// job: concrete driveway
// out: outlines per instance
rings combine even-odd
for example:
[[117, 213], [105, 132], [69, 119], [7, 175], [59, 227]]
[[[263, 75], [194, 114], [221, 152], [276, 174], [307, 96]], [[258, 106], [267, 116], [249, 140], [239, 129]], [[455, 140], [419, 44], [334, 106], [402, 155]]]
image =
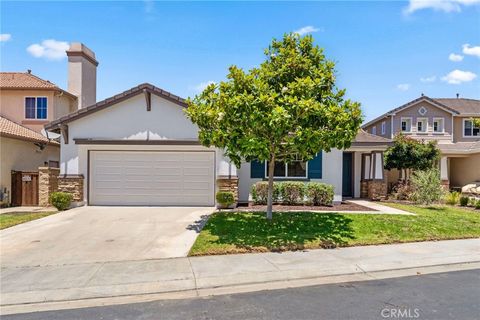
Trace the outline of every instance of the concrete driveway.
[[205, 216], [213, 212], [214, 208], [188, 207], [80, 207], [0, 231], [1, 267], [16, 266], [34, 266], [76, 264], [116, 261], [143, 260], [186, 256], [197, 236], [200, 225]]

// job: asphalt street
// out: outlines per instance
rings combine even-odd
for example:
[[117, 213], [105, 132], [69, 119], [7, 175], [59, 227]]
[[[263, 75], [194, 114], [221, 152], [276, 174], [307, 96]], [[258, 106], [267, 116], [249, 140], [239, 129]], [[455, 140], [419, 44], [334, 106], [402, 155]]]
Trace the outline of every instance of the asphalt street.
[[346, 283], [237, 294], [180, 300], [169, 300], [141, 303], [56, 311], [12, 315], [1, 317], [5, 320], [36, 319], [40, 320], [71, 319], [104, 319], [108, 320], [139, 319], [231, 319], [283, 319], [287, 320], [302, 319], [336, 319], [343, 320], [352, 319], [356, 320], [385, 319], [450, 319], [471, 320], [480, 318], [480, 269], [475, 270], [452, 272], [391, 279]]

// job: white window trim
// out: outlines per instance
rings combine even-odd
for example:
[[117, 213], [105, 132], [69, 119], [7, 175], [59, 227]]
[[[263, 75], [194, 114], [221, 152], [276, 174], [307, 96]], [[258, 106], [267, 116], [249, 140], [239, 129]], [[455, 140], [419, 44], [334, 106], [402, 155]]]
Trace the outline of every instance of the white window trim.
[[377, 129], [376, 125], [374, 126], [373, 126], [371, 130], [371, 134], [376, 135], [377, 133], [376, 129]]
[[466, 121], [471, 121], [471, 119], [463, 119], [462, 136], [464, 138], [471, 138], [476, 139], [480, 138], [480, 136], [474, 136], [473, 133], [473, 122], [472, 125], [472, 135], [470, 136], [466, 136], [465, 133], [465, 125]]
[[386, 134], [386, 123], [384, 120], [381, 124], [381, 134], [384, 135]]
[[[23, 102], [24, 102], [23, 106], [24, 120], [31, 121], [44, 121], [48, 120], [49, 108], [48, 97], [46, 96], [24, 96], [24, 98]], [[45, 98], [47, 102], [46, 118], [37, 118], [37, 98]], [[35, 118], [27, 118], [26, 115], [26, 98], [34, 98], [35, 100]]]
[[[303, 179], [308, 179], [308, 169], [309, 161], [306, 161], [305, 176], [298, 177], [289, 177], [288, 174], [288, 166], [286, 162], [284, 162], [285, 168], [285, 176], [276, 176], [274, 175], [273, 179], [300, 179], [305, 180]], [[264, 172], [265, 178], [268, 179], [268, 167], [267, 165], [268, 161], [265, 161], [264, 164], [265, 169]]]
[[[416, 132], [422, 134], [427, 134], [428, 132], [428, 128], [429, 124], [428, 119], [427, 117], [417, 117], [416, 120], [416, 124], [415, 129], [416, 127]], [[425, 125], [425, 127], [423, 131], [418, 131], [418, 122], [423, 122]]]
[[[401, 117], [400, 120], [400, 132], [407, 133], [412, 133], [412, 129], [413, 125], [412, 117]], [[410, 131], [403, 131], [402, 128], [402, 122], [405, 120], [410, 120]]]
[[[445, 132], [445, 118], [441, 117], [434, 117], [432, 123], [432, 130], [433, 134], [444, 134]], [[442, 130], [440, 131], [434, 131], [434, 122], [439, 121], [439, 119], [442, 124]]]

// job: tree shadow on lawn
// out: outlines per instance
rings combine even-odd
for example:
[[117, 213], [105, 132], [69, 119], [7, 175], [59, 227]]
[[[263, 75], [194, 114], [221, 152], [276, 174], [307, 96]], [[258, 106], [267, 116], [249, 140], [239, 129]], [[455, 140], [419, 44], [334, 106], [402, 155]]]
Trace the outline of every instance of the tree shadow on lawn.
[[267, 248], [272, 251], [298, 250], [315, 247], [332, 248], [346, 244], [348, 239], [355, 238], [351, 225], [352, 219], [340, 214], [304, 212], [274, 212], [272, 221], [268, 221], [262, 212], [253, 213], [218, 213], [211, 216], [204, 230], [219, 238], [211, 241], [220, 244], [227, 244], [234, 245], [238, 248], [251, 249]]

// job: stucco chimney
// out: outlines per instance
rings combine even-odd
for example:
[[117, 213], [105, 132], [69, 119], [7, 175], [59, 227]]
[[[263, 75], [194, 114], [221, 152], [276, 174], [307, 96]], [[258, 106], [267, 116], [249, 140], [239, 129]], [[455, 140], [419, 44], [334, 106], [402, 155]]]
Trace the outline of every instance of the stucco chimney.
[[95, 57], [95, 53], [83, 44], [81, 43], [71, 43], [70, 48], [66, 51], [68, 58], [68, 91], [78, 97], [78, 109], [89, 106], [96, 102], [96, 69], [98, 65], [98, 62]]

